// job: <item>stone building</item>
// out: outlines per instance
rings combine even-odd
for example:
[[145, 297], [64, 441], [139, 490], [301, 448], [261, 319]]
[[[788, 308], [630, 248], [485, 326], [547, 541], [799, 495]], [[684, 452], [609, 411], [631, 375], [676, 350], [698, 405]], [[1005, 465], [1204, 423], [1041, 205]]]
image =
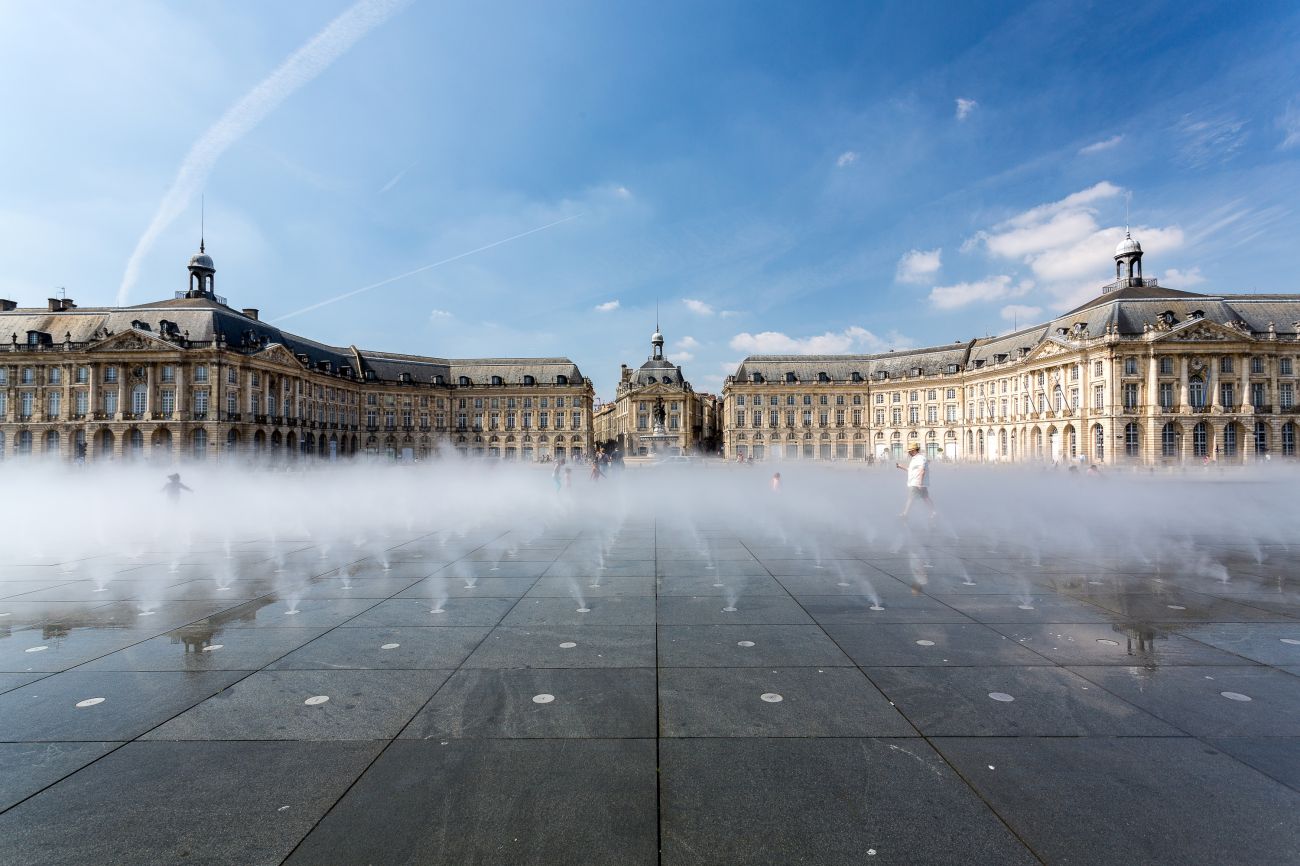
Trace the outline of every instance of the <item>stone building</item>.
[[615, 399], [603, 405], [594, 420], [596, 441], [630, 456], [645, 456], [652, 450], [642, 438], [654, 430], [656, 412], [661, 406], [664, 430], [675, 438], [667, 444], [670, 454], [704, 453], [716, 450], [719, 438], [716, 423], [715, 397], [710, 394], [697, 394], [682, 373], [681, 367], [670, 362], [664, 355], [664, 337], [657, 327], [652, 339], [652, 353], [637, 370], [622, 364]]
[[1127, 235], [1115, 252], [1116, 279], [1091, 300], [1052, 321], [1000, 336], [934, 347], [870, 355], [750, 356], [725, 383], [723, 396], [724, 453], [761, 459], [898, 460], [911, 442], [919, 443], [932, 456], [981, 461], [1070, 460], [1156, 464], [1211, 460], [1232, 463], [1268, 455], [1295, 457], [1300, 353], [1300, 295], [1201, 294], [1167, 288], [1143, 276], [1141, 244]]
[[408, 459], [451, 454], [531, 460], [588, 453], [592, 446], [592, 385], [568, 359], [441, 359], [335, 347], [291, 334], [260, 320], [257, 308], [231, 309], [215, 291], [215, 267], [202, 246], [189, 262], [190, 288], [171, 299], [124, 308], [78, 308], [71, 300], [51, 299], [46, 309], [18, 308], [13, 301], [0, 301], [0, 333], [10, 331], [8, 345], [0, 343], [0, 456], [35, 454], [94, 460], [150, 457], [207, 459], [235, 455], [344, 457], [364, 452]]

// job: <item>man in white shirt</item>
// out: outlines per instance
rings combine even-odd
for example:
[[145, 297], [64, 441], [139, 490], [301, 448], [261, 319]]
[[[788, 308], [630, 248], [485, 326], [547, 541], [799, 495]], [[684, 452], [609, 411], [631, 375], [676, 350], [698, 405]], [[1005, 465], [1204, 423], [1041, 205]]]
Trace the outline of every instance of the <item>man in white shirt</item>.
[[896, 467], [907, 472], [907, 481], [908, 497], [900, 517], [906, 519], [914, 501], [919, 499], [924, 501], [929, 509], [929, 514], [932, 519], [936, 517], [936, 510], [928, 492], [929, 480], [929, 461], [921, 452], [920, 443], [912, 443], [908, 449], [910, 460], [906, 466], [896, 463]]

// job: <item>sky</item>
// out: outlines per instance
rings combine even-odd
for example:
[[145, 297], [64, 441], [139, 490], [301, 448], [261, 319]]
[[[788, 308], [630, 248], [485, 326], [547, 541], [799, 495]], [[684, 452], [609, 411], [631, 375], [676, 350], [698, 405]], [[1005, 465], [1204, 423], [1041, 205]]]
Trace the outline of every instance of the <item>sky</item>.
[[1096, 294], [1114, 275], [1112, 255], [1127, 222], [1145, 250], [1144, 271], [1170, 287], [1206, 292], [1296, 292], [1300, 243], [1300, 6], [1286, 2], [1057, 3], [431, 2], [394, 0], [183, 3], [0, 0], [0, 87], [6, 95], [0, 150], [0, 296], [30, 307], [63, 290], [81, 306], [148, 303], [184, 290], [200, 230], [200, 196], [219, 294], [292, 332], [337, 345], [447, 357], [571, 357], [603, 397], [613, 398], [620, 362], [636, 366], [648, 356], [657, 312], [667, 351], [697, 390], [716, 391], [747, 354], [866, 352], [950, 343], [1047, 320]]

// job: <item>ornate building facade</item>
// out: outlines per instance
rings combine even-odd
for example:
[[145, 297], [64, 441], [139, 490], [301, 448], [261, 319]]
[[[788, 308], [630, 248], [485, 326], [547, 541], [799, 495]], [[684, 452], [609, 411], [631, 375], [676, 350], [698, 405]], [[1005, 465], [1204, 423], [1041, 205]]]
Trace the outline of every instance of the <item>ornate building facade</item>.
[[669, 452], [674, 454], [705, 453], [717, 450], [719, 440], [715, 396], [705, 393], [696, 393], [684, 377], [680, 366], [672, 364], [664, 355], [664, 337], [657, 327], [651, 339], [652, 353], [637, 370], [622, 364], [615, 400], [605, 404], [595, 414], [596, 442], [617, 449], [627, 456], [644, 456], [653, 451], [648, 440], [642, 440], [654, 431], [657, 411], [663, 411], [663, 429], [674, 438], [666, 442]]
[[341, 457], [364, 453], [411, 459], [450, 454], [529, 461], [586, 454], [592, 449], [592, 385], [569, 359], [439, 359], [331, 346], [290, 334], [260, 320], [257, 309], [232, 310], [215, 291], [215, 267], [202, 246], [189, 262], [190, 288], [171, 299], [125, 308], [78, 308], [71, 300], [51, 299], [46, 309], [18, 308], [14, 302], [0, 300], [0, 332], [10, 331], [8, 345], [0, 344], [0, 457], [31, 454], [95, 460], [151, 457], [209, 459], [236, 455]]
[[1048, 323], [1001, 336], [942, 346], [872, 355], [804, 356], [751, 356], [724, 383], [724, 453], [759, 459], [898, 460], [913, 441], [933, 457], [985, 461], [1056, 461], [1081, 459], [1099, 463], [1167, 464], [1209, 460], [1236, 463], [1265, 456], [1296, 456], [1298, 366], [1300, 362], [1300, 295], [1208, 295], [1170, 289], [1142, 276], [1142, 249], [1127, 235], [1115, 252], [1116, 278], [1097, 297]]

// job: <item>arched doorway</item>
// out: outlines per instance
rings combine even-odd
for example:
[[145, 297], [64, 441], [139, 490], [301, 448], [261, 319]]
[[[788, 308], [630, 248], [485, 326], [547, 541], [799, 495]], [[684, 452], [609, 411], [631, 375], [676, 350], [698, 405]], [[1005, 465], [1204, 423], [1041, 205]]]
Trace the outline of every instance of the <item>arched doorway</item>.
[[1135, 459], [1141, 457], [1140, 442], [1140, 429], [1138, 424], [1134, 422], [1130, 422], [1125, 425], [1124, 434], [1124, 440], [1125, 456], [1131, 459]]
[[1295, 424], [1292, 422], [1286, 422], [1282, 427], [1281, 433], [1282, 453], [1284, 456], [1295, 457]]
[[207, 455], [208, 441], [208, 435], [206, 429], [199, 428], [194, 430], [191, 436], [192, 457], [197, 460], [201, 460], [206, 459]]
[[1179, 451], [1180, 446], [1181, 432], [1177, 424], [1173, 422], [1167, 422], [1163, 427], [1161, 433], [1161, 457], [1168, 459], [1173, 459], [1180, 456]]
[[151, 438], [151, 456], [162, 459], [166, 459], [171, 456], [172, 446], [172, 435], [170, 430], [165, 427], [159, 427], [153, 434]]
[[1193, 428], [1192, 434], [1193, 456], [1196, 458], [1205, 458], [1208, 454], [1208, 425], [1203, 421], [1197, 423]]
[[95, 456], [97, 459], [108, 460], [112, 458], [114, 446], [114, 435], [110, 429], [102, 428], [93, 440], [96, 451]]
[[1222, 441], [1222, 455], [1225, 460], [1234, 461], [1238, 459], [1240, 450], [1240, 426], [1234, 422], [1229, 422], [1224, 426]]
[[27, 456], [31, 454], [32, 450], [32, 435], [30, 431], [26, 430], [21, 430], [17, 433], [16, 440], [16, 453], [21, 456]]
[[49, 456], [58, 455], [60, 450], [60, 435], [58, 431], [54, 430], [50, 430], [45, 433], [43, 448], [43, 454]]
[[127, 430], [125, 434], [125, 438], [126, 452], [128, 459], [141, 459], [144, 455], [144, 435], [142, 430], [133, 426]]

